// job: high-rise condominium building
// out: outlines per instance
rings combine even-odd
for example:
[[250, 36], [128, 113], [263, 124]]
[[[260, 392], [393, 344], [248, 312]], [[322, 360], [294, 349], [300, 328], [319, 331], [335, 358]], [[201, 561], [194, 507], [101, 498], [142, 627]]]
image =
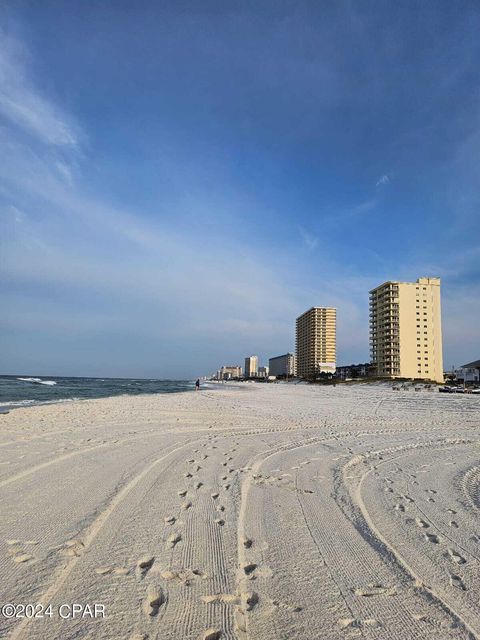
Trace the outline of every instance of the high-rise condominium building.
[[442, 329], [441, 324], [440, 279], [423, 277], [413, 283], [392, 281], [385, 283], [370, 291], [370, 333], [371, 359], [375, 375], [382, 377], [427, 379], [443, 383]]
[[323, 372], [334, 373], [336, 368], [336, 309], [328, 307], [313, 307], [296, 319], [296, 354], [297, 376], [304, 378], [311, 378]]
[[269, 359], [269, 372], [271, 376], [292, 377], [296, 375], [296, 360], [295, 355], [291, 353], [288, 353], [283, 355], [277, 356]]
[[245, 358], [245, 365], [244, 369], [245, 373], [245, 378], [257, 377], [258, 371], [258, 356], [254, 355]]

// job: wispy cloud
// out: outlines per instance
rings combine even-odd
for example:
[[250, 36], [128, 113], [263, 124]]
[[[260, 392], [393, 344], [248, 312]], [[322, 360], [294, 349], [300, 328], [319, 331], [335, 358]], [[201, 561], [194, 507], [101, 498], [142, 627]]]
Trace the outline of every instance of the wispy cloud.
[[375, 185], [377, 187], [384, 186], [390, 183], [390, 178], [388, 174], [384, 174], [378, 179]]
[[0, 29], [0, 38], [2, 42], [0, 49], [0, 113], [4, 118], [17, 127], [35, 136], [42, 142], [52, 145], [74, 149], [78, 146], [78, 132], [71, 119], [50, 101], [39, 93], [35, 88], [27, 69], [28, 54], [26, 50], [18, 41], [13, 39]]
[[[282, 19], [266, 41], [263, 24], [245, 56], [244, 38], [251, 37], [252, 19], [245, 19], [248, 35], [237, 19], [206, 41], [196, 16], [192, 17], [188, 48], [184, 46], [185, 16], [172, 9], [178, 29], [167, 29], [168, 48], [157, 48], [157, 28], [149, 35], [158, 65], [143, 76], [145, 29], [134, 29], [143, 43], [128, 50], [129, 79], [138, 71], [138, 81], [126, 87], [123, 74], [108, 76], [108, 91], [128, 98], [126, 110], [118, 100], [115, 115], [124, 128], [102, 137], [112, 111], [97, 104], [88, 129], [45, 88], [72, 69], [60, 63], [47, 83], [41, 82], [26, 46], [0, 31], [0, 237], [2, 260], [2, 328], [17, 341], [1, 349], [3, 362], [16, 367], [36, 361], [55, 372], [84, 357], [83, 370], [70, 368], [71, 372], [141, 375], [149, 362], [157, 375], [199, 373], [257, 350], [264, 357], [293, 348], [294, 317], [314, 303], [338, 306], [339, 362], [368, 358], [368, 290], [388, 278], [410, 279], [438, 273], [451, 282], [478, 267], [479, 252], [473, 244], [478, 223], [478, 136], [473, 137], [459, 154], [457, 172], [466, 174], [459, 186], [467, 194], [460, 231], [441, 256], [442, 270], [434, 268], [438, 253], [423, 244], [415, 255], [410, 203], [427, 188], [391, 204], [401, 213], [394, 216], [382, 208], [396, 175], [405, 170], [405, 149], [416, 149], [409, 136], [414, 125], [424, 134], [423, 120], [413, 125], [415, 105], [390, 139], [365, 146], [365, 119], [343, 122], [341, 113], [361, 112], [381, 119], [385, 104], [391, 105], [400, 85], [381, 55], [367, 56], [374, 34], [358, 27], [358, 49], [375, 66], [361, 65], [366, 91], [358, 93], [358, 59], [350, 60], [351, 47], [339, 52], [337, 32], [325, 28], [321, 54], [315, 61], [305, 51], [318, 51], [318, 28], [300, 12], [293, 22]], [[479, 315], [478, 290], [459, 292], [445, 284], [445, 336], [465, 361], [474, 359], [478, 336], [470, 319]], [[313, 167], [320, 167], [318, 151], [342, 150], [328, 170], [305, 180]], [[101, 83], [124, 52], [109, 46], [115, 53], [92, 80]], [[143, 175], [134, 188], [115, 185], [115, 177], [132, 168], [130, 183], [134, 184], [136, 170]], [[306, 205], [298, 217], [298, 197], [290, 208], [285, 193], [299, 188]], [[375, 183], [369, 161], [378, 169], [378, 157], [396, 159], [391, 171], [387, 160]], [[452, 225], [445, 215], [437, 227], [448, 237]], [[93, 97], [82, 95], [86, 112], [93, 114]], [[163, 147], [165, 132], [172, 137], [174, 153]], [[267, 209], [273, 210], [268, 218], [250, 213]], [[80, 75], [91, 69], [75, 59]], [[124, 39], [125, 22], [113, 30]], [[364, 168], [370, 176], [369, 189], [364, 188]], [[285, 76], [296, 89], [285, 92]], [[224, 176], [209, 161], [226, 167]], [[187, 140], [185, 157], [181, 145], [182, 135]], [[339, 24], [345, 25], [344, 13], [339, 9]], [[404, 47], [404, 33], [395, 46]], [[130, 147], [137, 154], [130, 164]], [[236, 162], [222, 161], [232, 155]]]
[[354, 216], [365, 213], [372, 210], [377, 206], [378, 202], [377, 198], [371, 198], [364, 201], [359, 204], [352, 207], [347, 213], [348, 217]]
[[301, 226], [298, 228], [304, 245], [308, 251], [314, 251], [318, 245], [318, 238], [314, 235]]

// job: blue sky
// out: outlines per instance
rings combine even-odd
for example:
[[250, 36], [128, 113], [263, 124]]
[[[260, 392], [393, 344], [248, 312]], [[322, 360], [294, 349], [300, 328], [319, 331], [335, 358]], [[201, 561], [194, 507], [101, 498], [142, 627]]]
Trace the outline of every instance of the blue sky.
[[477, 3], [425, 2], [156, 2], [12, 1], [0, 9], [0, 215], [1, 373], [191, 377], [258, 353], [261, 361], [294, 348], [294, 318], [313, 304], [338, 307], [338, 363], [368, 360], [368, 290], [388, 279], [412, 280], [428, 274], [442, 277], [445, 366], [480, 358], [478, 319], [480, 315], [480, 8]]

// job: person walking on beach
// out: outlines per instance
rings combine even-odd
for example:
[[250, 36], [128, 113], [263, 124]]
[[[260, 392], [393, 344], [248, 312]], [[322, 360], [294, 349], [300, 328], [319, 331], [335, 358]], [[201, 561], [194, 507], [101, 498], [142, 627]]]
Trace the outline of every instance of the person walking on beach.
[[198, 378], [195, 383], [195, 386], [197, 392], [200, 388], [200, 379]]

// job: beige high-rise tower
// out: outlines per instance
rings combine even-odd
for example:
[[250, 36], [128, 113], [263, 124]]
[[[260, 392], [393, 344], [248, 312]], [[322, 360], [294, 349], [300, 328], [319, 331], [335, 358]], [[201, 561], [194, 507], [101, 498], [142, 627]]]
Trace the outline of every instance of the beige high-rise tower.
[[336, 366], [336, 309], [328, 307], [313, 307], [296, 319], [296, 341], [297, 375], [303, 378], [312, 378], [321, 372], [334, 373]]
[[440, 382], [444, 382], [443, 369], [440, 289], [440, 279], [423, 277], [413, 283], [392, 281], [387, 282], [370, 291], [370, 333], [371, 361], [374, 366], [375, 374], [380, 377], [425, 379]]
[[258, 356], [254, 355], [245, 358], [245, 365], [244, 369], [245, 373], [245, 378], [256, 377], [258, 374]]

